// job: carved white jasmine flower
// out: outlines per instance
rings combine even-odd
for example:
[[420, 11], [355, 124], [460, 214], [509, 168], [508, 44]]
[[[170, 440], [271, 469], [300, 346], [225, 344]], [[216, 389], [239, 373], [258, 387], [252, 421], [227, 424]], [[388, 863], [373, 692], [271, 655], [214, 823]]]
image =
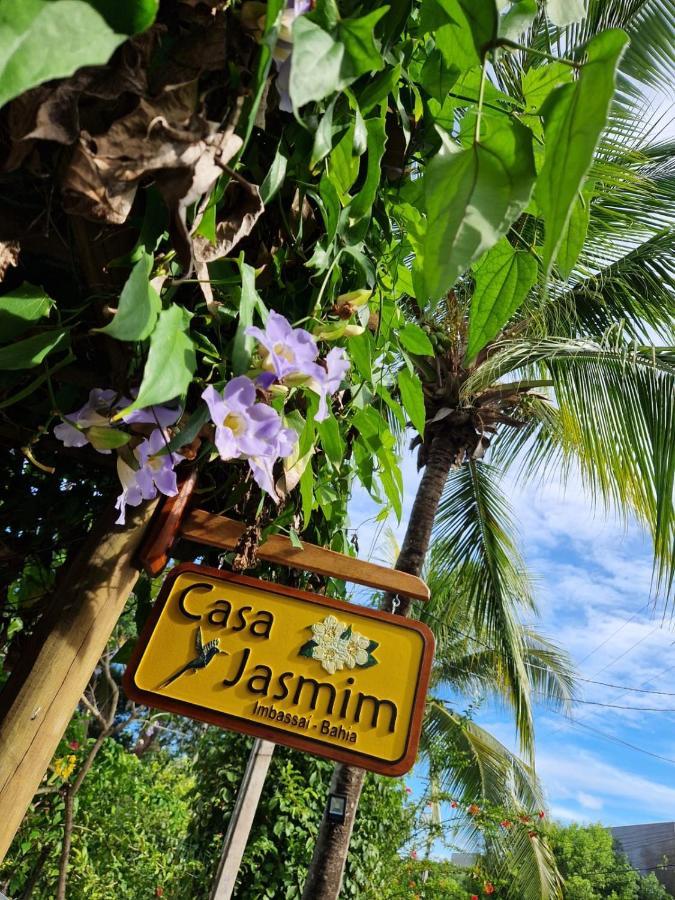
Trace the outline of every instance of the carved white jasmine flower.
[[357, 665], [361, 666], [366, 664], [368, 660], [368, 648], [370, 644], [370, 640], [357, 632], [352, 632], [349, 638], [344, 640], [345, 660], [346, 664], [349, 668], [353, 668]]
[[334, 637], [328, 638], [324, 637], [318, 639], [316, 645], [312, 650], [312, 657], [321, 662], [322, 667], [330, 674], [335, 674], [335, 672], [343, 669], [347, 661], [346, 654], [346, 642]]
[[325, 640], [339, 640], [342, 634], [346, 629], [346, 625], [342, 623], [333, 615], [328, 615], [324, 620], [311, 626], [314, 635], [314, 639], [318, 643]]

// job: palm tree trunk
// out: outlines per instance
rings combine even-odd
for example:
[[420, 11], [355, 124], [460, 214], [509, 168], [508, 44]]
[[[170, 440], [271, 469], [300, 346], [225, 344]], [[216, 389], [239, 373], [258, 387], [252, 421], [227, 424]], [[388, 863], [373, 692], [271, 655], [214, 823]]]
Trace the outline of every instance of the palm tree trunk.
[[[341, 888], [348, 851], [356, 813], [366, 771], [355, 767], [336, 763], [329, 792], [344, 794], [347, 798], [345, 821], [341, 824], [332, 824], [324, 814], [301, 900], [337, 900]], [[395, 568], [416, 575], [420, 574], [430, 543], [434, 520], [449, 472], [458, 455], [456, 446], [442, 434], [433, 441], [411, 512], [403, 543]], [[400, 598], [397, 607], [394, 595], [387, 594], [384, 600], [383, 608], [408, 616], [411, 602], [409, 598]]]

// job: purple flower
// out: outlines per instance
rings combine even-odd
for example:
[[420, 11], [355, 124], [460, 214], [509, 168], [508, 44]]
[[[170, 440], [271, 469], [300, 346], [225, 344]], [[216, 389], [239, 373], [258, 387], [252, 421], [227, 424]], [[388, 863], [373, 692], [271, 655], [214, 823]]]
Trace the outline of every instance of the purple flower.
[[327, 398], [338, 390], [340, 384], [350, 367], [350, 363], [343, 348], [332, 348], [324, 360], [326, 368], [318, 364], [314, 366], [314, 377], [309, 387], [319, 394], [319, 407], [314, 420], [321, 422], [325, 420], [329, 414], [327, 402]]
[[255, 337], [266, 352], [263, 354], [262, 367], [270, 374], [261, 376], [261, 380], [266, 388], [271, 383], [269, 377], [272, 373], [278, 381], [293, 375], [312, 376], [314, 369], [314, 361], [318, 353], [316, 342], [312, 335], [304, 329], [294, 329], [284, 317], [274, 312], [270, 312], [264, 330], [254, 326], [246, 327], [246, 334]]
[[215, 440], [216, 446], [222, 459], [247, 458], [256, 483], [278, 503], [273, 476], [273, 467], [277, 458], [288, 456], [293, 452], [298, 437], [292, 429], [284, 428], [280, 416], [272, 407], [256, 401], [256, 390], [252, 381], [245, 376], [238, 376], [230, 381], [221, 393], [209, 385], [202, 394], [216, 427]]
[[[78, 410], [65, 416], [66, 421], [54, 427], [54, 435], [68, 447], [81, 447], [90, 443], [85, 430], [93, 426], [104, 427], [113, 427], [109, 421], [113, 415], [131, 404], [132, 400], [120, 395], [114, 390], [97, 388], [91, 391], [87, 403]], [[149, 424], [164, 428], [174, 424], [183, 412], [179, 406], [167, 406], [157, 405], [133, 411], [121, 418], [125, 424]], [[97, 448], [98, 452], [109, 454], [110, 450]], [[135, 388], [131, 393], [134, 399], [138, 392]]]
[[[83, 447], [90, 442], [84, 430], [93, 426], [109, 426], [111, 416], [119, 409], [129, 404], [128, 400], [112, 389], [91, 389], [87, 402], [78, 410], [65, 416], [66, 421], [54, 427], [54, 434], [57, 439], [63, 442], [66, 447]], [[99, 450], [103, 453], [110, 453], [110, 450]]]
[[[155, 405], [135, 410], [128, 414], [122, 417], [122, 421], [128, 424], [150, 424], [164, 429], [176, 423], [180, 417], [183, 411], [180, 405], [173, 406], [163, 405]], [[134, 400], [138, 392], [138, 389], [133, 389], [131, 393]]]
[[151, 434], [149, 438], [141, 442], [133, 451], [135, 457], [139, 465], [139, 469], [133, 469], [118, 455], [117, 466], [118, 475], [122, 486], [122, 491], [117, 500], [116, 507], [120, 513], [115, 524], [125, 524], [125, 506], [137, 506], [144, 500], [154, 499], [158, 491], [167, 496], [175, 496], [177, 492], [177, 480], [174, 468], [182, 459], [182, 455], [174, 453], [158, 455], [166, 445], [168, 438], [163, 429], [157, 428]]
[[297, 435], [295, 431], [288, 428], [280, 427], [275, 447], [270, 454], [262, 456], [256, 455], [248, 458], [249, 465], [254, 479], [260, 488], [269, 494], [275, 503], [279, 503], [280, 499], [276, 490], [273, 473], [273, 467], [277, 458], [284, 458], [290, 456], [294, 452], [297, 442]]
[[268, 455], [274, 452], [281, 424], [278, 413], [271, 407], [265, 404], [256, 402], [256, 389], [252, 381], [246, 376], [240, 376], [231, 380], [221, 393], [212, 386], [208, 386], [201, 395], [207, 405], [216, 428], [215, 443], [222, 459], [228, 459]]

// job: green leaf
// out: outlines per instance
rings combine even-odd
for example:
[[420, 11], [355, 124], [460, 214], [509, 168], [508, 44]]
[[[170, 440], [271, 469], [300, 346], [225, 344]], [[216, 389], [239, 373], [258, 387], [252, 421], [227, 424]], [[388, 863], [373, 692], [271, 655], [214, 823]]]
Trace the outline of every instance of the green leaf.
[[521, 82], [522, 91], [528, 111], [538, 111], [554, 89], [572, 81], [573, 77], [572, 67], [560, 62], [553, 62], [544, 66], [528, 69], [522, 77]]
[[528, 203], [536, 177], [531, 132], [518, 122], [500, 117], [490, 119], [486, 135], [468, 149], [435, 157], [429, 165], [424, 180], [427, 215], [427, 226], [423, 244], [424, 278], [429, 298], [434, 302], [452, 287], [459, 275], [503, 236]]
[[425, 411], [424, 396], [421, 382], [418, 376], [407, 369], [403, 369], [399, 372], [397, 380], [403, 406], [413, 425], [420, 435], [424, 435], [425, 419]]
[[371, 74], [381, 70], [384, 66], [384, 62], [375, 41], [374, 34], [376, 25], [389, 9], [389, 5], [384, 5], [365, 16], [358, 18], [340, 20], [338, 27], [339, 37], [345, 48], [343, 71], [351, 82], [361, 75], [367, 73]]
[[330, 154], [328, 162], [328, 177], [335, 188], [341, 201], [348, 202], [349, 198], [348, 192], [358, 177], [360, 160], [353, 152], [354, 132], [354, 127], [352, 123], [344, 135], [337, 144]]
[[420, 19], [420, 32], [436, 31], [437, 46], [441, 51], [449, 65], [457, 67], [461, 70], [481, 62], [486, 48], [497, 36], [498, 15], [495, 0], [423, 0]]
[[86, 430], [86, 435], [93, 447], [97, 450], [105, 450], [114, 449], [126, 445], [130, 439], [130, 434], [120, 430], [106, 426], [92, 426]]
[[57, 349], [65, 349], [68, 345], [68, 331], [64, 329], [44, 332], [0, 348], [0, 370], [19, 370], [33, 368], [41, 363], [48, 354]]
[[312, 466], [310, 463], [305, 469], [301, 476], [299, 484], [302, 505], [303, 525], [303, 529], [309, 526], [314, 499], [313, 495], [314, 475]]
[[0, 4], [0, 106], [29, 89], [51, 79], [72, 75], [79, 67], [106, 63], [114, 51], [126, 38], [125, 34], [115, 33], [103, 16], [84, 0], [3, 0]]
[[357, 336], [349, 338], [347, 346], [349, 355], [362, 377], [367, 380], [372, 379], [372, 369], [371, 346], [372, 340], [368, 332], [366, 331]]
[[575, 83], [558, 88], [551, 96], [544, 110], [546, 150], [544, 164], [539, 175], [535, 196], [545, 222], [544, 266], [547, 275], [559, 250], [566, 226], [578, 193], [592, 162], [594, 152], [607, 119], [610, 103], [614, 94], [616, 68], [629, 39], [622, 30], [612, 29], [598, 35], [588, 44], [587, 59]]
[[295, 109], [313, 100], [320, 100], [346, 87], [363, 74], [382, 70], [384, 63], [374, 41], [374, 26], [387, 11], [386, 5], [361, 18], [341, 20], [329, 33], [305, 15], [296, 17], [293, 26], [293, 51], [289, 87], [289, 92]]
[[511, 40], [517, 40], [531, 25], [538, 12], [538, 8], [536, 0], [517, 0], [500, 20], [499, 25], [499, 36]]
[[590, 205], [592, 190], [586, 189], [578, 195], [571, 212], [568, 222], [561, 239], [557, 262], [560, 275], [564, 278], [568, 278], [572, 271], [585, 242], [590, 218]]
[[507, 240], [503, 239], [489, 251], [475, 268], [475, 288], [471, 302], [468, 344], [466, 354], [466, 361], [472, 360], [481, 349], [498, 334], [524, 300], [537, 278], [537, 264], [533, 256], [527, 252], [514, 250]]
[[337, 97], [328, 105], [315, 133], [314, 142], [312, 152], [310, 159], [310, 168], [314, 168], [317, 164], [329, 154], [333, 145], [333, 138], [336, 130], [333, 126], [333, 116]]
[[239, 260], [242, 283], [239, 310], [239, 322], [233, 342], [232, 353], [232, 364], [234, 375], [240, 375], [247, 371], [250, 365], [251, 354], [255, 343], [254, 338], [245, 334], [245, 329], [253, 323], [253, 314], [256, 307], [265, 309], [255, 287], [255, 270], [243, 261], [243, 255]]
[[323, 448], [329, 460], [338, 466], [344, 458], [345, 448], [336, 419], [332, 415], [323, 421], [316, 423], [316, 428]]
[[25, 282], [20, 287], [0, 297], [0, 337], [3, 342], [12, 340], [42, 318], [48, 316], [54, 302], [41, 287]]
[[473, 0], [455, 0], [456, 4], [461, 10], [470, 28], [478, 56], [482, 60], [489, 44], [495, 40], [498, 30], [498, 14], [496, 0], [481, 0], [477, 2]]
[[367, 166], [365, 179], [361, 188], [352, 201], [349, 208], [349, 218], [351, 225], [371, 214], [373, 204], [376, 198], [382, 172], [381, 165], [386, 143], [385, 114], [384, 109], [382, 115], [366, 120], [367, 138]]
[[96, 9], [112, 29], [117, 33], [131, 36], [143, 32], [153, 24], [159, 7], [159, 0], [87, 0], [88, 4]]
[[362, 114], [366, 115], [376, 106], [384, 101], [393, 90], [400, 77], [401, 71], [401, 67], [399, 63], [397, 66], [387, 68], [380, 73], [370, 78], [362, 90], [357, 93], [357, 98]]
[[434, 351], [431, 342], [427, 334], [417, 325], [411, 323], [404, 326], [399, 332], [399, 340], [405, 349], [414, 354], [421, 355], [434, 356]]
[[302, 543], [296, 530], [292, 526], [289, 530], [289, 537], [291, 544], [293, 547], [301, 550], [304, 549]]
[[203, 425], [209, 421], [210, 415], [208, 407], [202, 403], [195, 411], [191, 413], [189, 420], [185, 426], [173, 436], [157, 454], [157, 456], [167, 455], [172, 452], [180, 450], [180, 448], [189, 444], [196, 438]]
[[196, 367], [196, 357], [194, 345], [188, 333], [191, 314], [184, 308], [172, 303], [168, 309], [161, 311], [156, 326], [150, 337], [150, 347], [139, 392], [135, 401], [131, 406], [116, 415], [115, 420], [131, 410], [164, 403], [186, 393]]
[[586, 16], [586, 4], [585, 0], [547, 0], [546, 9], [548, 17], [554, 25], [561, 27], [565, 27], [581, 20]]
[[430, 96], [442, 104], [447, 97], [448, 93], [457, 81], [461, 71], [453, 66], [449, 66], [440, 50], [436, 48], [428, 55], [420, 74], [420, 83]]
[[161, 308], [161, 299], [149, 280], [154, 261], [152, 255], [144, 253], [133, 268], [121, 292], [117, 311], [113, 319], [107, 326], [95, 330], [121, 341], [140, 341], [148, 337], [155, 327]]
[[284, 181], [286, 173], [288, 161], [287, 157], [283, 155], [280, 145], [277, 149], [273, 162], [265, 178], [260, 187], [260, 194], [263, 205], [267, 205], [280, 189]]
[[302, 646], [298, 652], [300, 656], [311, 658], [313, 650], [317, 645], [315, 641], [309, 640]]
[[289, 91], [294, 107], [298, 108], [313, 100], [320, 100], [348, 84], [340, 73], [345, 48], [330, 34], [306, 16], [300, 16], [295, 19], [293, 26], [293, 51], [289, 87]]

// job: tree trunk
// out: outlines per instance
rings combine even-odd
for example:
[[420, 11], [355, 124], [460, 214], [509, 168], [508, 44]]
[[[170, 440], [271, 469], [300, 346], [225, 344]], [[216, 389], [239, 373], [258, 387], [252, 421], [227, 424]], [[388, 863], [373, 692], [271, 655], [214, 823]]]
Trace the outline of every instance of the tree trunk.
[[[346, 820], [340, 825], [330, 823], [324, 814], [301, 900], [338, 900], [354, 822], [365, 774], [365, 770], [336, 763], [330, 789], [330, 793], [341, 793], [347, 796]], [[419, 576], [430, 544], [433, 525], [440, 500], [449, 472], [457, 457], [457, 448], [444, 436], [440, 435], [434, 439], [411, 512], [403, 543], [395, 568]], [[411, 604], [410, 598], [400, 597], [396, 612], [407, 617]], [[383, 607], [391, 611], [396, 605], [394, 595], [386, 594]]]
[[125, 529], [113, 526], [114, 509], [93, 529], [81, 551], [61, 581], [55, 595], [57, 603], [45, 623], [33, 652], [20, 661], [0, 695], [0, 805], [3, 815], [0, 821], [0, 861], [4, 857], [71, 717], [139, 575], [134, 563], [134, 555], [156, 504], [152, 502], [134, 511]]

